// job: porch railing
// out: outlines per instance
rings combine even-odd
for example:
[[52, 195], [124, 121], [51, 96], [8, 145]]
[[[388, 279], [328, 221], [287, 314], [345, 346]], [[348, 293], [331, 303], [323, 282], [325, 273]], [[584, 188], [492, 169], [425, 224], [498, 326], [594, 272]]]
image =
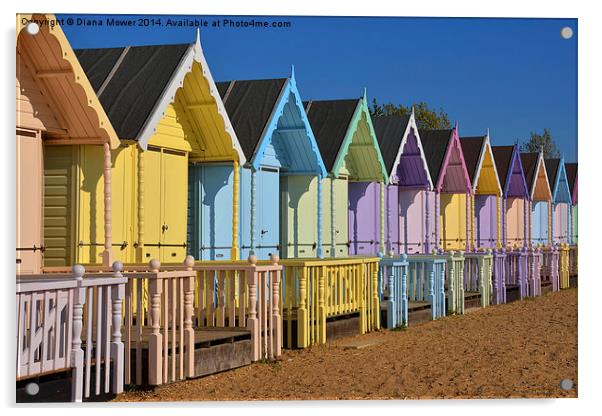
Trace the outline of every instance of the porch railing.
[[541, 248], [542, 258], [542, 264], [540, 269], [540, 273], [542, 282], [550, 282], [552, 286], [552, 291], [557, 291], [560, 289], [559, 278], [559, 254], [558, 250], [556, 246]]
[[442, 256], [434, 254], [428, 255], [424, 254], [408, 255], [408, 298], [408, 302], [426, 302], [430, 303], [431, 309], [431, 317], [433, 320], [446, 316], [445, 283], [446, 270], [447, 264], [446, 259]]
[[124, 346], [121, 338], [122, 304], [126, 279], [116, 274], [107, 274], [83, 278], [86, 269], [80, 265], [75, 265], [70, 274], [38, 275], [17, 276], [16, 296], [17, 314], [17, 380], [72, 369], [71, 401], [81, 402], [83, 398], [104, 393], [121, 393], [123, 389]]
[[559, 283], [560, 289], [565, 289], [570, 287], [569, 278], [569, 245], [565, 243], [561, 243], [558, 248], [559, 254]]
[[464, 253], [464, 290], [470, 292], [479, 292], [481, 299], [481, 307], [487, 307], [491, 304], [493, 292], [492, 273], [493, 275], [493, 256], [491, 248], [483, 252]]
[[407, 285], [409, 264], [407, 254], [402, 254], [396, 257], [391, 254], [388, 256], [380, 258], [379, 269], [379, 295], [386, 314], [386, 328], [390, 329], [408, 324], [408, 306]]
[[528, 292], [527, 285], [527, 253], [525, 248], [516, 248], [513, 250], [508, 250], [506, 253], [505, 272], [506, 282], [506, 286], [515, 285], [519, 287], [520, 300], [527, 296]]
[[463, 252], [453, 250], [448, 252], [443, 252], [440, 254], [447, 262], [445, 283], [447, 290], [447, 295], [448, 299], [447, 304], [447, 312], [450, 313], [463, 314], [465, 311], [465, 306], [464, 297], [465, 293], [464, 268], [465, 257]]
[[282, 260], [283, 269], [281, 306], [286, 327], [284, 334], [285, 346], [303, 348], [316, 344], [326, 343], [326, 322], [328, 318], [359, 313], [359, 333], [363, 334], [380, 328], [380, 312], [378, 286], [378, 258], [353, 257], [337, 259], [290, 259]]
[[536, 248], [530, 247], [527, 251], [527, 295], [532, 297], [537, 296], [541, 296], [542, 292], [541, 289], [541, 266], [543, 261], [542, 254], [539, 248], [535, 247]]
[[506, 303], [506, 250], [502, 248], [498, 250], [497, 248], [493, 250], [493, 300], [492, 298], [494, 304], [502, 304]]
[[570, 245], [569, 248], [569, 275], [572, 276], [577, 276], [578, 274], [578, 245]]

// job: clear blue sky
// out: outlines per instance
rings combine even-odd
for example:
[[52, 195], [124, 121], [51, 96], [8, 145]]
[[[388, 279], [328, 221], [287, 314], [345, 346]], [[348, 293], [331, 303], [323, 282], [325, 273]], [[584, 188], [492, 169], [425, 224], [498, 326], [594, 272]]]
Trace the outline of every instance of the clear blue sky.
[[[577, 19], [488, 19], [311, 17], [229, 17], [233, 20], [285, 21], [292, 23], [290, 28], [241, 28], [211, 27], [213, 20], [222, 22], [223, 16], [128, 16], [135, 21], [138, 17], [161, 18], [161, 27], [123, 27], [63, 25], [63, 29], [74, 48], [83, 48], [194, 42], [195, 27], [165, 27], [167, 19], [195, 18], [208, 21], [210, 26], [201, 30], [202, 45], [215, 80], [268, 78], [289, 76], [293, 63], [302, 99], [356, 98], [367, 88], [369, 100], [407, 104], [423, 100], [436, 109], [443, 108], [453, 121], [459, 121], [461, 136], [482, 134], [490, 127], [493, 144], [508, 144], [528, 138], [531, 131], [541, 132], [544, 127], [548, 128], [567, 161], [576, 161], [577, 154]], [[564, 26], [572, 27], [573, 37], [567, 40], [559, 33]], [[76, 15], [58, 15], [64, 18], [73, 17], [103, 18], [108, 16]]]

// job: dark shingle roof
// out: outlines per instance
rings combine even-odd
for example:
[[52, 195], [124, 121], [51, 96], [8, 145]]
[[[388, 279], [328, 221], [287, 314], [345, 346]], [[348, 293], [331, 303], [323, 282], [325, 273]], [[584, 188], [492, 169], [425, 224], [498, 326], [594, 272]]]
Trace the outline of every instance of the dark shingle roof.
[[405, 132], [410, 119], [410, 115], [392, 115], [386, 116], [372, 117], [372, 121], [375, 132], [387, 171], [390, 174], [393, 168], [398, 151]]
[[508, 173], [511, 168], [512, 156], [514, 150], [514, 146], [492, 146], [492, 150], [498, 174], [503, 190], [507, 189], [506, 188], [508, 177]]
[[331, 171], [354, 113], [361, 99], [348, 99], [346, 100], [338, 100], [308, 101], [303, 103], [305, 109], [313, 132], [315, 137], [327, 171]]
[[234, 81], [218, 82], [216, 85], [243, 151], [247, 159], [251, 159], [263, 132], [276, 105], [282, 90], [286, 83], [287, 78], [275, 79]]
[[551, 190], [554, 192], [554, 188], [556, 184], [556, 181], [559, 169], [560, 159], [555, 158], [557, 159], [545, 159], [545, 161], [546, 169]]
[[434, 184], [438, 181], [447, 148], [452, 135], [453, 130], [449, 129], [439, 130], [429, 130], [419, 129], [419, 133], [432, 180]]
[[575, 183], [577, 176], [578, 164], [576, 163], [565, 163], [565, 168], [569, 185], [571, 196], [572, 198], [574, 194], [574, 192]]
[[533, 191], [529, 188], [532, 186], [534, 178], [537, 173], [536, 171], [537, 167], [537, 162], [539, 157], [539, 153], [535, 152], [531, 152], [529, 153], [520, 153], [522, 167], [525, 175], [525, 179], [530, 192]]
[[486, 138], [486, 136], [477, 136], [475, 137], [464, 137], [460, 138], [460, 142], [464, 158], [469, 176], [471, 181], [475, 180], [474, 179], [479, 160], [479, 157]]
[[[119, 137], [123, 139], [137, 139], [144, 125], [178, 67], [185, 53], [190, 46], [189, 44], [140, 46], [125, 48], [79, 49], [75, 52], [101, 103]], [[106, 83], [103, 91], [98, 90]]]

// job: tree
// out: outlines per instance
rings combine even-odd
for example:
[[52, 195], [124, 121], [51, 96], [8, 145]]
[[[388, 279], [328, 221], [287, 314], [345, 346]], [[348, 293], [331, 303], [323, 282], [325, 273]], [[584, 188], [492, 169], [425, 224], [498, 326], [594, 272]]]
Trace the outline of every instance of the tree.
[[544, 127], [543, 134], [540, 134], [533, 132], [530, 133], [530, 139], [526, 141], [521, 144], [520, 149], [523, 152], [538, 152], [543, 149], [545, 159], [546, 158], [560, 158], [560, 152], [553, 139], [548, 129]]
[[[452, 127], [448, 115], [442, 108], [437, 111], [430, 109], [427, 103], [421, 101], [413, 104], [416, 121], [418, 128], [431, 129], [448, 129]], [[402, 104], [397, 104], [387, 103], [382, 105], [378, 104], [377, 100], [373, 98], [373, 107], [370, 112], [374, 116], [403, 115], [407, 115], [411, 114], [412, 106], [405, 106]]]

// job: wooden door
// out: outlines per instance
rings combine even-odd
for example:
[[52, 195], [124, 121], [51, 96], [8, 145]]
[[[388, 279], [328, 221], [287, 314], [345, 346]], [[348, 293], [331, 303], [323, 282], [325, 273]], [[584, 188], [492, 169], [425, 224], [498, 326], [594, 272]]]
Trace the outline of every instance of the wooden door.
[[186, 254], [187, 210], [188, 170], [188, 159], [186, 153], [164, 149], [162, 153], [162, 178], [160, 182], [162, 186], [160, 195], [161, 213], [160, 239], [161, 245], [160, 258], [161, 262], [182, 262]]
[[144, 196], [143, 200], [144, 208], [144, 262], [148, 262], [152, 259], [156, 259], [160, 260], [160, 245], [162, 238], [162, 232], [161, 228], [163, 224], [162, 217], [162, 199], [161, 194], [163, 185], [162, 176], [162, 160], [161, 149], [149, 146], [144, 155], [144, 169], [143, 173], [144, 189]]
[[17, 178], [16, 241], [16, 268], [17, 274], [24, 273], [40, 273], [43, 259], [42, 245], [42, 197], [43, 193], [42, 186], [43, 181], [42, 160], [42, 144], [39, 132], [17, 130]]
[[261, 168], [257, 173], [257, 200], [256, 198], [257, 208], [256, 214], [257, 222], [257, 255], [258, 259], [269, 259], [271, 254], [275, 254], [279, 255], [279, 242], [280, 230], [279, 223], [280, 219], [279, 206], [279, 186], [279, 170], [273, 169]]
[[77, 183], [78, 167], [78, 146], [44, 146], [44, 177], [43, 230], [45, 251], [44, 256], [44, 266], [70, 266], [74, 263], [76, 242], [76, 209], [78, 192], [74, 188]]
[[200, 235], [199, 258], [203, 260], [219, 260], [230, 259], [232, 243], [233, 183], [233, 167], [229, 165], [203, 165], [199, 167], [201, 173], [199, 199], [193, 202], [200, 205], [200, 230], [198, 231]]
[[312, 176], [287, 176], [281, 178], [281, 233], [282, 253], [287, 258], [305, 258], [316, 257], [317, 250], [317, 178]]

